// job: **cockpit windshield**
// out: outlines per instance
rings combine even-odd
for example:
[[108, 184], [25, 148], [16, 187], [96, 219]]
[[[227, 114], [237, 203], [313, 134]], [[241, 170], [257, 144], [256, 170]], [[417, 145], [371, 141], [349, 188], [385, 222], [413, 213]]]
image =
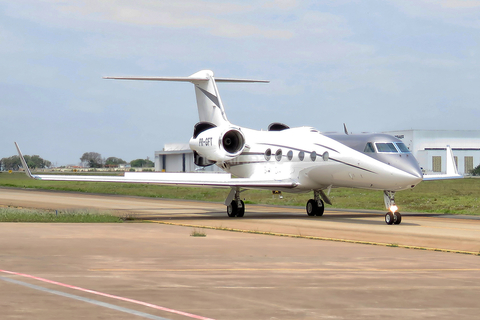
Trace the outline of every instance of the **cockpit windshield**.
[[374, 153], [375, 151], [375, 150], [372, 143], [370, 142], [368, 142], [365, 147], [364, 152], [369, 152]]
[[395, 143], [398, 149], [403, 153], [410, 153], [410, 151], [404, 143], [398, 142], [396, 143]]
[[398, 151], [395, 147], [393, 143], [375, 143], [377, 149], [379, 153], [398, 153]]
[[364, 149], [363, 153], [377, 153], [375, 152], [382, 153], [411, 153], [407, 146], [404, 143], [400, 142], [386, 142], [382, 143], [378, 142], [367, 142]]

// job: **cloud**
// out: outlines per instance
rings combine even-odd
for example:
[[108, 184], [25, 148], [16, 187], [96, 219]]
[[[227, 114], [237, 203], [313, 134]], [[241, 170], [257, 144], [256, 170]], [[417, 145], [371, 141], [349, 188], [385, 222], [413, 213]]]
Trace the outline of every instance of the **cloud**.
[[[292, 33], [280, 25], [271, 27], [269, 23], [254, 22], [245, 19], [245, 15], [255, 15], [258, 10], [267, 10], [260, 5], [226, 2], [186, 0], [176, 1], [159, 0], [155, 1], [143, 0], [132, 1], [124, 0], [105, 0], [101, 1], [83, 0], [73, 0], [69, 1], [57, 0], [46, 0], [41, 2], [35, 1], [21, 0], [13, 4], [9, 4], [10, 8], [9, 13], [15, 16], [21, 16], [48, 24], [55, 25], [75, 25], [75, 20], [119, 23], [128, 25], [158, 27], [181, 29], [193, 29], [202, 30], [212, 35], [230, 38], [262, 38], [285, 39], [292, 37]], [[26, 10], [16, 10], [15, 6], [20, 5], [24, 6], [28, 3], [31, 7]], [[85, 28], [92, 28], [88, 24]]]
[[388, 0], [394, 5], [401, 10], [411, 16], [426, 19], [434, 19], [442, 22], [469, 28], [480, 28], [480, 21], [478, 18], [480, 14], [480, 1], [476, 0]]

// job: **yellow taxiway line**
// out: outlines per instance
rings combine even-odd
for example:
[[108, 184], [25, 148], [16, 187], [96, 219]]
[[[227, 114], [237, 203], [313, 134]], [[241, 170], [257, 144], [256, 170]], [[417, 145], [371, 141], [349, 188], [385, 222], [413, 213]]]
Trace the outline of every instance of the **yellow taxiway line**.
[[476, 255], [480, 256], [480, 252], [467, 251], [452, 249], [436, 248], [416, 246], [396, 244], [397, 243], [387, 243], [367, 241], [325, 237], [309, 236], [281, 233], [260, 231], [239, 229], [233, 228], [197, 225], [180, 223], [176, 223], [163, 221], [145, 220], [145, 221], [159, 224], [179, 226], [188, 227], [208, 229], [226, 231], [256, 234], [278, 236], [282, 237], [299, 238], [315, 240], [319, 240], [340, 242], [360, 244], [376, 245], [380, 246], [393, 247], [431, 251], [444, 252], [466, 254], [472, 255]]
[[417, 268], [393, 269], [369, 268], [361, 268], [357, 269], [353, 268], [336, 268], [338, 269], [330, 268], [215, 268], [207, 269], [209, 268], [175, 269], [139, 269], [131, 268], [133, 269], [123, 268], [96, 268], [87, 270], [97, 272], [223, 272], [221, 271], [230, 272], [234, 271], [239, 272], [257, 271], [282, 272], [320, 272], [318, 271], [327, 272], [393, 272], [391, 271], [400, 272], [447, 272], [460, 271], [464, 272], [471, 271], [480, 271], [480, 268], [429, 268], [421, 269]]

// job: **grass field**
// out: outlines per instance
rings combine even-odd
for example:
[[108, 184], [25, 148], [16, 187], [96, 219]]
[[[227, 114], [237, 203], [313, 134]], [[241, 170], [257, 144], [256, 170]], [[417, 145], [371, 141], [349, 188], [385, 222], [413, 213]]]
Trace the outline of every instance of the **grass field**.
[[[29, 179], [24, 173], [13, 173], [1, 172], [0, 177], [0, 186], [82, 192], [141, 196], [161, 198], [198, 200], [217, 202], [223, 202], [228, 193], [228, 189], [163, 186], [140, 184], [133, 184], [86, 182], [41, 181]], [[401, 191], [396, 194], [396, 201], [401, 212], [423, 212], [457, 214], [480, 215], [480, 179], [467, 178], [465, 179], [422, 182], [414, 190]], [[334, 208], [357, 209], [368, 209], [385, 210], [383, 202], [383, 195], [381, 191], [374, 191], [358, 189], [342, 188], [332, 190], [330, 196]], [[280, 199], [269, 191], [255, 190], [250, 190], [241, 194], [246, 203], [283, 205], [304, 207], [308, 199], [312, 197], [312, 193], [300, 194], [283, 194], [284, 199]]]
[[113, 223], [122, 222], [127, 219], [115, 216], [109, 213], [105, 213], [88, 210], [53, 211], [45, 210], [21, 209], [17, 208], [0, 208], [0, 222], [51, 222], [74, 223]]

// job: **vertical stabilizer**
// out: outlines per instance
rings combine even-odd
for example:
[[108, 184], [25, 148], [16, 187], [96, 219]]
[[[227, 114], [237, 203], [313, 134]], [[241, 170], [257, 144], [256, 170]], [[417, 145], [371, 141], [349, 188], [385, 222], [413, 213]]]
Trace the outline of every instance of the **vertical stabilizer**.
[[196, 98], [199, 117], [199, 122], [208, 122], [220, 126], [229, 123], [215, 81], [213, 72], [209, 70], [202, 70], [190, 76], [192, 79], [205, 78], [208, 80], [200, 80], [202, 81], [194, 80], [192, 82], [195, 87]]

